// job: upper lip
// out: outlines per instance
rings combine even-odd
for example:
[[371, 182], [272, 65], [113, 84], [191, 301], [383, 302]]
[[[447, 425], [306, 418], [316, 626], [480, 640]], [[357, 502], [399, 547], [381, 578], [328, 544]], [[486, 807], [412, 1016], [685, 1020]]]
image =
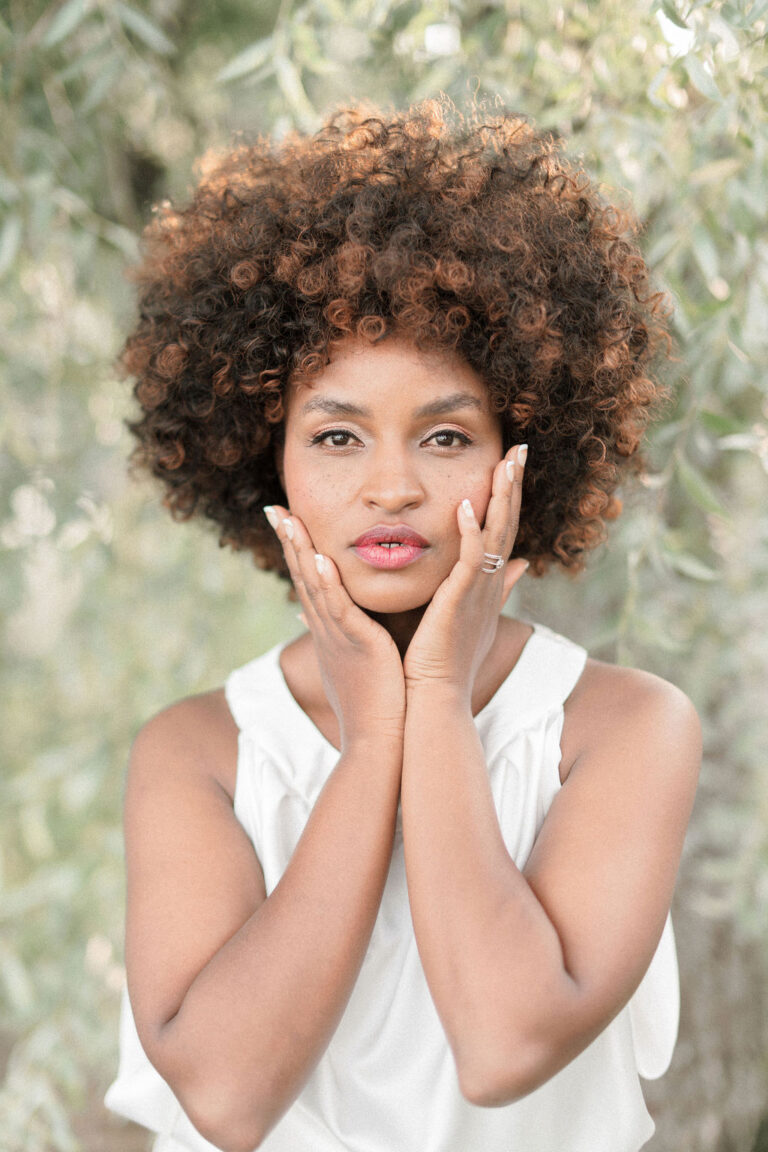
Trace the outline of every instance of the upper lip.
[[379, 524], [367, 530], [355, 540], [354, 546], [359, 547], [377, 543], [398, 541], [423, 548], [428, 547], [428, 542], [414, 530], [403, 524], [391, 525]]

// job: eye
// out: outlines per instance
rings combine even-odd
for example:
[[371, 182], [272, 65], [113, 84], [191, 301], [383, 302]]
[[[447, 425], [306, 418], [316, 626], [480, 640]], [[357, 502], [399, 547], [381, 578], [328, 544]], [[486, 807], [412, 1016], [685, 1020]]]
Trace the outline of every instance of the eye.
[[[471, 439], [465, 434], [453, 429], [445, 429], [432, 434], [428, 439], [432, 440], [440, 437], [457, 438], [462, 445], [466, 446], [472, 443]], [[442, 444], [438, 447], [447, 448], [455, 448], [456, 444]]]
[[[346, 430], [338, 429], [332, 429], [314, 436], [309, 443], [313, 444], [326, 444], [326, 438], [332, 437], [335, 438], [339, 437], [346, 438], [354, 437], [352, 433]], [[342, 448], [347, 447], [347, 443], [335, 443], [330, 446]]]

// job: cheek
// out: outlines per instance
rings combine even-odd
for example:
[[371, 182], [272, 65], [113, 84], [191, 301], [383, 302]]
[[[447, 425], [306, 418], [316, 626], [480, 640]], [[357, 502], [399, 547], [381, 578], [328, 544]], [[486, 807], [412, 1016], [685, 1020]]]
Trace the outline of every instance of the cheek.
[[295, 467], [290, 455], [286, 453], [284, 478], [289, 510], [300, 518], [312, 536], [313, 530], [318, 532], [337, 521], [343, 495], [343, 486], [338, 479], [322, 468]]
[[[471, 501], [477, 520], [482, 524], [491, 498], [494, 462], [490, 462], [486, 465], [475, 469], [470, 473], [460, 473], [451, 477], [445, 488], [446, 503], [450, 506], [455, 521], [456, 517], [455, 509], [465, 497]], [[458, 535], [458, 525], [456, 529]]]

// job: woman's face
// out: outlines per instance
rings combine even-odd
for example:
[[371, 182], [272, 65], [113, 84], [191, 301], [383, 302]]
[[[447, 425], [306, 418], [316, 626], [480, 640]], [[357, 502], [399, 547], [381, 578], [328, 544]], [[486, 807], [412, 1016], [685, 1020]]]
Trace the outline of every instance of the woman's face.
[[[458, 559], [460, 546], [457, 507], [468, 496], [481, 526], [490, 497], [493, 468], [503, 456], [500, 418], [489, 409], [487, 388], [479, 375], [457, 354], [445, 351], [421, 352], [402, 338], [391, 336], [375, 346], [350, 338], [333, 353], [330, 363], [308, 384], [291, 384], [288, 392], [284, 450], [278, 466], [290, 510], [304, 522], [317, 551], [333, 558], [349, 596], [361, 607], [377, 613], [402, 613], [427, 604]], [[413, 528], [428, 544], [413, 560], [398, 567], [383, 568], [356, 552], [355, 543], [367, 530], [384, 526]]]

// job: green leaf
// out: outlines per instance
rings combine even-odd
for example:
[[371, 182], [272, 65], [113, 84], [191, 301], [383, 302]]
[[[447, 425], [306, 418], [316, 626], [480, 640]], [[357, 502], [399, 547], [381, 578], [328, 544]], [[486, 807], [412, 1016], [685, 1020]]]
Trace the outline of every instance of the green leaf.
[[159, 54], [166, 55], [173, 55], [176, 51], [176, 47], [170, 39], [151, 21], [142, 13], [119, 0], [115, 4], [115, 9], [123, 26], [135, 35], [148, 47]]
[[91, 0], [68, 0], [58, 11], [51, 22], [46, 33], [41, 42], [44, 47], [48, 48], [55, 45], [71, 34], [91, 10]]
[[684, 575], [700, 581], [713, 581], [718, 579], [718, 573], [693, 555], [686, 553], [667, 553], [667, 558], [672, 568]]
[[275, 65], [277, 78], [280, 89], [288, 104], [298, 120], [300, 127], [306, 130], [315, 124], [317, 120], [317, 114], [304, 89], [300, 72], [290, 58], [282, 54], [278, 54], [275, 59]]
[[693, 229], [692, 242], [693, 253], [707, 283], [719, 275], [719, 260], [717, 250], [710, 234], [703, 225], [698, 225]]
[[665, 16], [677, 27], [687, 31], [691, 30], [676, 10], [670, 0], [662, 0], [660, 7]]
[[734, 157], [725, 157], [705, 164], [693, 170], [688, 178], [688, 184], [698, 186], [716, 183], [723, 184], [742, 169], [743, 165], [741, 159]]
[[216, 81], [222, 83], [230, 81], [244, 76], [260, 67], [267, 59], [272, 51], [274, 38], [270, 35], [250, 45], [236, 56], [223, 68], [216, 74]]
[[4, 949], [0, 954], [0, 976], [8, 1001], [13, 1009], [21, 1015], [26, 1015], [33, 1007], [35, 1000], [33, 986], [26, 969], [21, 959], [9, 950]]
[[121, 76], [123, 65], [123, 60], [120, 52], [112, 52], [106, 59], [91, 85], [79, 109], [81, 114], [87, 114], [97, 107], [107, 95]]
[[726, 510], [703, 475], [684, 456], [678, 456], [676, 463], [676, 471], [681, 484], [691, 499], [705, 511], [716, 513], [728, 519]]
[[668, 629], [660, 622], [653, 621], [646, 615], [633, 615], [630, 620], [631, 631], [635, 638], [645, 644], [672, 653], [685, 650], [685, 645], [671, 635]]
[[698, 57], [689, 53], [681, 58], [689, 78], [694, 87], [705, 97], [714, 101], [722, 101], [722, 95], [712, 75]]
[[20, 247], [22, 232], [21, 218], [17, 213], [8, 216], [0, 234], [0, 278], [13, 265]]
[[699, 414], [700, 423], [709, 431], [719, 436], [741, 433], [744, 429], [742, 423], [729, 416], [706, 409], [700, 409]]

